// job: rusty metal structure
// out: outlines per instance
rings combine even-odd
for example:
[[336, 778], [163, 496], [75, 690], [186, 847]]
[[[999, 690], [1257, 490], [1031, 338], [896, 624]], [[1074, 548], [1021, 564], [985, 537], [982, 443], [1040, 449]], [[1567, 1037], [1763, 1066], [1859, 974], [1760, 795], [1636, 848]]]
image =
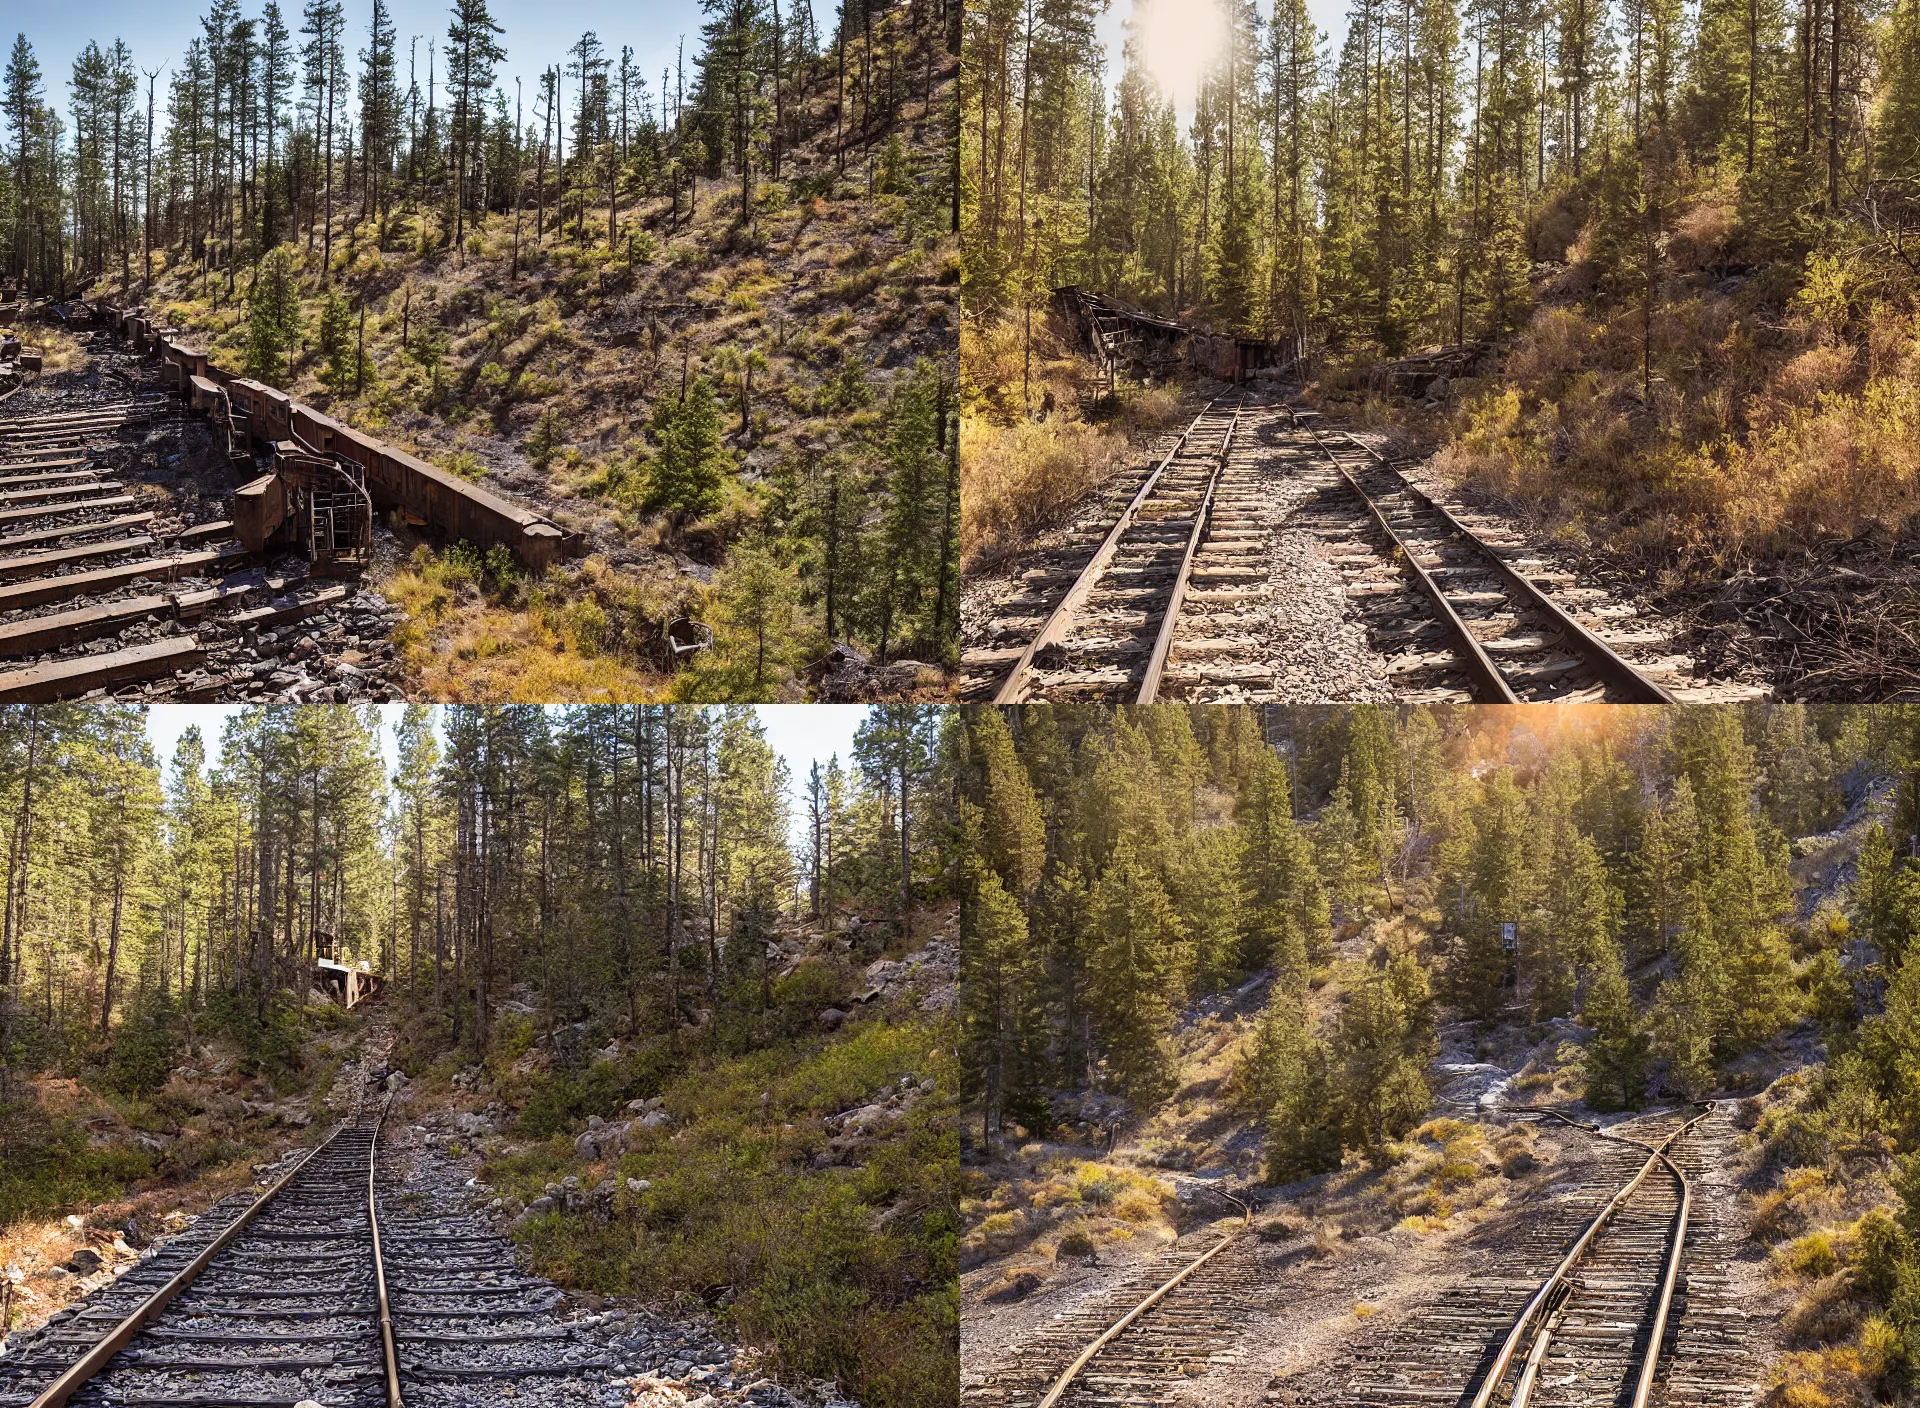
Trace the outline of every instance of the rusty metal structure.
[[1412, 399], [1443, 398], [1450, 392], [1452, 382], [1458, 378], [1486, 375], [1498, 360], [1500, 345], [1489, 340], [1466, 343], [1432, 348], [1401, 358], [1376, 364], [1366, 370], [1366, 388], [1374, 394]]
[[[200, 377], [185, 392], [212, 415], [212, 444], [188, 445], [182, 437], [188, 406], [129, 374], [130, 355], [97, 329], [80, 334], [92, 347], [92, 374], [54, 388], [31, 376], [0, 394], [0, 702], [48, 702], [108, 690], [125, 697], [194, 699], [353, 696], [383, 691], [392, 648], [380, 640], [390, 607], [377, 593], [357, 591], [355, 581], [371, 561], [372, 496], [358, 462], [310, 454], [295, 440], [277, 445], [274, 471], [263, 475], [251, 445], [267, 403]], [[235, 491], [219, 472], [221, 457], [246, 480]], [[310, 635], [283, 629], [311, 619]], [[202, 471], [207, 447], [213, 451], [214, 473]]]
[[1221, 334], [1142, 310], [1110, 295], [1068, 285], [1053, 292], [1053, 307], [1080, 349], [1094, 360], [1110, 393], [1120, 373], [1163, 380], [1186, 368], [1241, 386], [1257, 375], [1282, 376], [1302, 364], [1304, 347], [1301, 339], [1271, 341]]
[[[248, 475], [251, 499], [279, 498], [280, 508], [261, 512], [248, 523], [234, 519], [251, 548], [278, 541], [308, 544], [318, 570], [347, 570], [369, 557], [373, 514], [395, 511], [410, 525], [452, 542], [463, 540], [480, 547], [506, 546], [535, 571], [586, 550], [582, 535], [353, 428], [266, 385], [223, 370], [140, 309], [124, 309], [102, 300], [93, 306], [99, 317], [140, 355], [158, 362], [163, 387], [209, 418], [231, 462]], [[271, 453], [273, 489], [256, 487], [257, 454]], [[264, 531], [267, 538], [246, 537]]]

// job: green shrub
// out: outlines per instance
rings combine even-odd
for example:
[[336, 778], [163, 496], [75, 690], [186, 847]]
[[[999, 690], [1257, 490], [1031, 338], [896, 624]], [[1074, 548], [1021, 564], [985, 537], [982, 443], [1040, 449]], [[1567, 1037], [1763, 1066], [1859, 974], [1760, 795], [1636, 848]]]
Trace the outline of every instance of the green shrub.
[[628, 1101], [656, 1096], [674, 1065], [671, 1056], [656, 1048], [646, 1048], [626, 1054], [618, 1061], [596, 1061], [578, 1076], [559, 1072], [538, 1083], [516, 1122], [520, 1133], [538, 1138], [574, 1131], [590, 1114], [613, 1119]]
[[1861, 1294], [1882, 1305], [1889, 1303], [1896, 1288], [1899, 1264], [1909, 1256], [1909, 1243], [1905, 1231], [1883, 1210], [1875, 1209], [1861, 1218], [1855, 1228], [1855, 1247], [1850, 1270], [1852, 1286]]

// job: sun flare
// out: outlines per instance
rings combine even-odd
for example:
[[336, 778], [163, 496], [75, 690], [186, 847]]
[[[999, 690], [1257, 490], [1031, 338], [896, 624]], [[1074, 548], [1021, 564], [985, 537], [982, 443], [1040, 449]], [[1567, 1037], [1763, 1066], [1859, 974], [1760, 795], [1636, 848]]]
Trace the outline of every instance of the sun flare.
[[1195, 97], [1203, 74], [1220, 53], [1225, 35], [1224, 15], [1217, 0], [1134, 0], [1133, 20], [1139, 60], [1165, 95], [1184, 105]]

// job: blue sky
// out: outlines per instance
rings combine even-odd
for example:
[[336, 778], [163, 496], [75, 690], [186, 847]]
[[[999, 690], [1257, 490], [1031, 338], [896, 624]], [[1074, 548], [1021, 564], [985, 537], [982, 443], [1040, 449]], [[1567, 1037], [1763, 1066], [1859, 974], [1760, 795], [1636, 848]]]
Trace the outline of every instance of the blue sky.
[[[507, 57], [498, 74], [504, 91], [512, 98], [516, 74], [524, 79], [529, 105], [537, 74], [547, 65], [564, 61], [566, 49], [587, 29], [593, 29], [616, 59], [621, 44], [631, 45], [656, 104], [661, 67], [673, 65], [679, 37], [686, 36], [689, 65], [697, 50], [702, 15], [699, 0], [643, 0], [637, 4], [613, 0], [491, 0], [491, 13], [503, 29]], [[72, 61], [90, 38], [107, 46], [115, 37], [126, 40], [141, 70], [162, 69], [157, 95], [164, 95], [165, 69], [177, 65], [190, 40], [199, 35], [205, 0], [169, 3], [144, 0], [55, 0], [51, 3], [11, 5], [0, 19], [0, 43], [9, 51], [15, 34], [25, 33], [40, 62], [50, 96], [65, 109]], [[410, 35], [422, 36], [418, 63], [423, 95], [426, 82], [426, 36], [444, 40], [450, 10], [443, 0], [390, 0], [398, 37], [403, 86]], [[350, 66], [357, 72], [357, 54], [365, 41], [372, 0], [345, 0]], [[297, 32], [303, 0], [279, 0], [283, 18]], [[824, 28], [831, 22], [832, 0], [817, 1], [815, 11]], [[265, 0], [242, 0], [243, 13], [257, 17]]]
[[[851, 767], [854, 733], [867, 714], [867, 705], [756, 705], [770, 744], [786, 761], [791, 774], [796, 840], [801, 832], [803, 787], [812, 762], [817, 759], [823, 763], [836, 754], [844, 767]], [[188, 726], [199, 726], [210, 756], [216, 756], [225, 718], [243, 705], [153, 705], [148, 711], [148, 731], [165, 776], [179, 737]], [[403, 704], [379, 705], [383, 717], [382, 742], [390, 774], [397, 766], [397, 748], [393, 731], [402, 716]]]

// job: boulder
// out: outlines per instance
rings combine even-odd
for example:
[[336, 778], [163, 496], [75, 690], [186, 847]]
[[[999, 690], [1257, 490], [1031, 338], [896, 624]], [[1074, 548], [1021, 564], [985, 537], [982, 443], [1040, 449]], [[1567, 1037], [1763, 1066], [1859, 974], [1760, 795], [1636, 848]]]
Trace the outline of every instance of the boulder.
[[827, 1031], [835, 1031], [845, 1022], [849, 1014], [843, 1010], [836, 1007], [829, 1007], [818, 1013], [818, 1020], [821, 1027]]
[[590, 1130], [578, 1136], [574, 1142], [574, 1149], [576, 1157], [588, 1162], [595, 1162], [603, 1157], [603, 1152], [595, 1131]]
[[552, 1034], [552, 1042], [557, 1055], [570, 1063], [576, 1061], [583, 1051], [587, 1035], [587, 1025], [582, 1022], [558, 1028]]
[[628, 1177], [625, 1184], [628, 1193], [636, 1196], [644, 1193], [650, 1189], [652, 1185], [650, 1180], [638, 1178]]
[[657, 1129], [671, 1125], [673, 1121], [671, 1115], [663, 1109], [655, 1109], [643, 1116], [638, 1122], [641, 1127], [647, 1129]]
[[86, 1274], [98, 1269], [102, 1263], [102, 1258], [90, 1248], [83, 1247], [75, 1251], [67, 1264], [67, 1268], [77, 1274]]
[[553, 1197], [543, 1195], [528, 1205], [526, 1210], [529, 1215], [542, 1215], [552, 1212], [556, 1206]]
[[613, 1178], [602, 1179], [591, 1191], [587, 1200], [587, 1210], [589, 1217], [595, 1221], [603, 1224], [611, 1220], [613, 1212], [613, 1200], [618, 1186]]

